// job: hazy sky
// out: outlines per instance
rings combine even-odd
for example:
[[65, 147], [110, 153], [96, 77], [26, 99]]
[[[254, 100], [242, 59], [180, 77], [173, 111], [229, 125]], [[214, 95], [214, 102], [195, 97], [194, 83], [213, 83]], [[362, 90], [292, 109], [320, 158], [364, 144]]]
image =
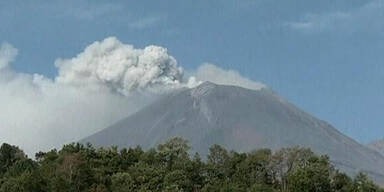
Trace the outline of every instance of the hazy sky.
[[23, 0], [1, 0], [0, 5], [0, 43], [7, 42], [17, 48], [19, 53], [13, 65], [16, 71], [26, 73], [37, 73], [52, 78], [58, 74], [53, 62], [58, 58], [73, 58], [92, 42], [114, 35], [121, 41], [141, 48], [153, 44], [168, 48], [169, 53], [175, 57], [180, 65], [192, 71], [205, 62], [213, 63], [225, 69], [234, 69], [250, 79], [263, 82], [288, 100], [310, 113], [329, 122], [346, 134], [363, 142], [384, 137], [384, 87], [384, 0], [240, 0], [210, 1], [205, 0], [183, 1], [178, 0], [170, 1], [165, 0], [159, 1], [103, 1], [67, 0], [63, 1]]

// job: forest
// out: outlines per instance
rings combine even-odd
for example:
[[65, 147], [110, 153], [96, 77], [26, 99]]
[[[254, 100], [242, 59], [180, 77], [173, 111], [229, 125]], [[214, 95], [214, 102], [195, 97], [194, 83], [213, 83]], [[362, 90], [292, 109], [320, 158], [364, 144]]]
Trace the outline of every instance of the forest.
[[228, 192], [232, 191], [241, 192], [380, 192], [384, 190], [372, 182], [365, 174], [361, 173], [352, 178], [334, 168], [331, 163], [329, 157], [317, 155], [309, 149], [297, 147], [285, 148], [275, 151], [268, 149], [262, 149], [244, 153], [228, 150], [219, 145], [212, 145], [206, 157], [202, 157], [198, 154], [193, 154], [187, 140], [177, 137], [171, 139], [155, 148], [144, 150], [140, 147], [118, 149], [118, 147], [102, 148], [96, 148], [89, 144], [72, 143], [64, 146], [59, 150], [54, 149], [50, 151], [36, 153], [34, 160], [30, 158], [19, 147], [4, 143], [0, 148], [0, 192], [127, 192], [134, 191], [147, 192], [151, 191], [162, 192]]

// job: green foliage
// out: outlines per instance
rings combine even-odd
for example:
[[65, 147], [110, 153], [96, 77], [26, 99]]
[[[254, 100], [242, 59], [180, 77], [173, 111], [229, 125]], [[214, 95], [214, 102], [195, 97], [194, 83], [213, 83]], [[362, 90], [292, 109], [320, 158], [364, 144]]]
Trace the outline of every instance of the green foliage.
[[308, 163], [307, 163], [298, 169], [294, 170], [288, 177], [288, 181], [289, 189], [293, 191], [300, 192], [320, 192], [331, 191], [331, 185], [330, 166], [329, 162], [328, 157], [314, 157], [309, 158]]
[[0, 192], [31, 192], [37, 191], [41, 192], [46, 191], [46, 187], [45, 189], [46, 184], [37, 171], [33, 172], [31, 172], [27, 171], [16, 177], [9, 177], [3, 180], [3, 181], [0, 186]]
[[359, 173], [355, 178], [353, 184], [353, 191], [358, 192], [377, 192], [382, 191], [371, 181], [368, 178], [365, 174], [361, 173]]
[[19, 147], [9, 145], [9, 144], [4, 143], [0, 148], [0, 175], [2, 175], [17, 162], [23, 160], [24, 160], [27, 158], [23, 151], [18, 148]]
[[136, 191], [147, 192], [151, 191], [170, 192], [196, 192], [200, 191], [213, 192], [318, 192], [378, 192], [383, 191], [365, 176], [362, 172], [353, 179], [347, 175], [339, 172], [333, 168], [328, 157], [324, 156], [318, 156], [310, 150], [296, 147], [283, 149], [273, 152], [267, 148], [247, 153], [230, 152], [218, 145], [211, 146], [206, 161], [201, 159], [199, 155], [190, 156], [189, 151], [190, 147], [187, 141], [181, 138], [174, 138], [155, 148], [144, 151], [139, 147], [120, 150], [116, 147], [106, 148], [95, 148], [90, 145], [84, 145], [77, 143], [66, 145], [60, 150], [53, 150], [46, 152], [40, 152], [36, 154], [36, 160], [29, 159], [18, 147], [4, 144], [0, 148], [0, 192], [99, 192], [125, 192]]
[[187, 141], [179, 137], [178, 137], [171, 139], [165, 143], [158, 146], [158, 151], [161, 161], [166, 164], [167, 169], [171, 170], [176, 166], [182, 167], [184, 163], [188, 160], [189, 156], [188, 155], [188, 151], [190, 148]]
[[333, 180], [331, 183], [332, 191], [339, 192], [348, 192], [353, 191], [353, 183], [351, 178], [347, 175], [343, 173], [339, 173], [337, 170], [334, 174]]
[[279, 191], [270, 186], [265, 184], [254, 184], [250, 187], [249, 191], [252, 192], [276, 192]]
[[122, 192], [131, 191], [135, 188], [134, 185], [134, 181], [130, 175], [129, 173], [117, 173], [112, 175], [112, 180], [111, 191], [116, 192]]

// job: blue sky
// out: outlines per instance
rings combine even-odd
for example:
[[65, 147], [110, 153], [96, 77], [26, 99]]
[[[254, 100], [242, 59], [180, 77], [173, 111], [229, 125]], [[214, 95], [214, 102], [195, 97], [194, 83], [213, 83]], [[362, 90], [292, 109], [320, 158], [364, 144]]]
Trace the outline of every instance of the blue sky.
[[58, 58], [70, 58], [81, 52], [88, 45], [97, 40], [101, 40], [109, 36], [115, 36], [123, 42], [141, 48], [151, 44], [160, 45], [167, 48], [184, 68], [192, 70], [205, 62], [213, 63], [223, 68], [236, 70], [248, 78], [263, 82], [287, 99], [306, 111], [332, 124], [346, 134], [360, 141], [365, 142], [384, 137], [384, 91], [383, 87], [384, 77], [384, 0], [246, 0], [208, 1], [204, 0], [186, 1], [175, 0], [153, 1], [102, 1], [68, 0], [64, 1], [22, 0], [1, 0], [0, 5], [0, 42], [7, 42], [19, 49], [19, 55], [12, 66], [17, 71], [27, 73], [37, 73], [53, 78], [58, 74], [53, 62]]

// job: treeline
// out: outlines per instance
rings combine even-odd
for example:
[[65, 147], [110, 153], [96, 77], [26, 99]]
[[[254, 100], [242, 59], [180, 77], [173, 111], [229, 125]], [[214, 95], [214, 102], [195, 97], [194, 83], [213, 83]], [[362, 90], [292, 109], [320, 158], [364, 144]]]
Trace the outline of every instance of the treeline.
[[333, 168], [327, 156], [317, 156], [310, 149], [296, 148], [288, 148], [273, 152], [268, 149], [259, 150], [249, 153], [230, 152], [218, 145], [211, 146], [208, 156], [203, 161], [198, 155], [190, 156], [188, 152], [190, 148], [187, 142], [181, 138], [174, 138], [156, 148], [145, 151], [139, 147], [119, 150], [115, 147], [109, 148], [95, 148], [90, 145], [75, 144], [65, 145], [60, 151], [54, 150], [47, 152], [40, 152], [36, 154], [35, 160], [29, 159], [22, 150], [15, 146], [4, 144], [0, 147], [0, 192], [111, 192], [147, 191], [166, 192], [188, 191], [193, 192], [204, 191], [217, 192], [277, 192], [281, 191], [292, 192], [375, 192], [384, 191], [377, 186], [363, 174], [359, 174], [353, 179]]

